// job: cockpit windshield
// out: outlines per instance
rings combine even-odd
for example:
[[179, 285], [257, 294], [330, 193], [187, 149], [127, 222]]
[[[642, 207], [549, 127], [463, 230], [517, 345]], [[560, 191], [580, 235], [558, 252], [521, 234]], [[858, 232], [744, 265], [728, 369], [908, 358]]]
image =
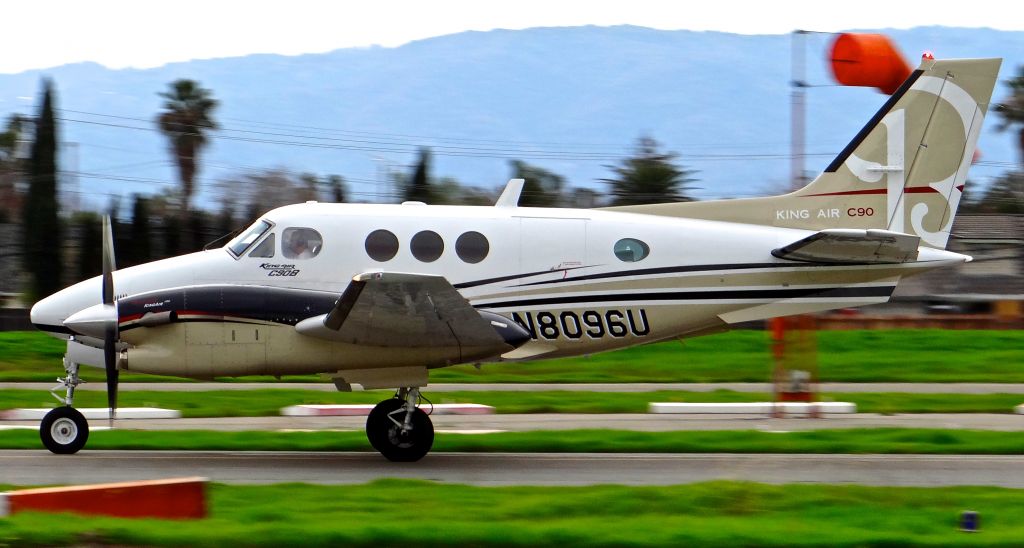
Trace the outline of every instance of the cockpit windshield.
[[239, 257], [265, 233], [272, 227], [271, 223], [265, 220], [260, 220], [234, 240], [227, 245], [228, 250], [235, 256]]

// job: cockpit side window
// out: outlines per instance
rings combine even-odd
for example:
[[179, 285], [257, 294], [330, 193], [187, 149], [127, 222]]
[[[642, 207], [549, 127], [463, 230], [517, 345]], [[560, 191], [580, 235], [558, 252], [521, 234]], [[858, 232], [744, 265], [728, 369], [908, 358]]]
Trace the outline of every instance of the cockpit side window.
[[251, 246], [265, 233], [272, 227], [271, 223], [265, 220], [260, 220], [233, 241], [229, 243], [227, 247], [230, 253], [236, 257], [240, 257]]
[[276, 234], [272, 233], [257, 245], [249, 255], [252, 258], [270, 258], [274, 257], [275, 251]]
[[292, 259], [308, 259], [317, 256], [321, 250], [323, 245], [323, 239], [319, 232], [311, 228], [299, 227], [289, 227], [284, 230], [282, 234], [282, 253], [285, 258]]

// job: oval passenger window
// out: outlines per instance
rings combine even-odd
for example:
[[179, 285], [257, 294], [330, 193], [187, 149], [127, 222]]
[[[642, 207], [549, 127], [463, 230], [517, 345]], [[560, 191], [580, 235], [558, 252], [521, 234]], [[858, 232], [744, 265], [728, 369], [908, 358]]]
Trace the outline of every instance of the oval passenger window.
[[640, 240], [632, 238], [624, 238], [616, 242], [613, 249], [614, 253], [619, 260], [626, 262], [637, 262], [642, 260], [648, 256], [650, 252], [649, 246], [644, 242]]
[[489, 254], [489, 243], [486, 237], [479, 232], [472, 231], [462, 234], [457, 240], [455, 246], [456, 252], [460, 259], [468, 263], [474, 264], [482, 261]]
[[397, 253], [399, 249], [399, 243], [398, 239], [391, 231], [380, 229], [372, 232], [368, 235], [365, 241], [365, 249], [368, 255], [374, 260], [380, 262], [385, 262], [393, 258]]
[[410, 246], [413, 256], [417, 259], [423, 262], [432, 262], [438, 259], [443, 252], [444, 246], [443, 239], [436, 232], [430, 231], [421, 231], [413, 236]]

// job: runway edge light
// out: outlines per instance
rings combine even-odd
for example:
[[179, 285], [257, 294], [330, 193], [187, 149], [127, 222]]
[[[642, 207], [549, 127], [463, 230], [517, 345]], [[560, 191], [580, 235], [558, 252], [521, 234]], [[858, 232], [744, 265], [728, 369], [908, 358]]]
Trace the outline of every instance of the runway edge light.
[[959, 530], [965, 532], [979, 532], [980, 526], [980, 515], [977, 511], [967, 510], [961, 513], [960, 520], [960, 526]]

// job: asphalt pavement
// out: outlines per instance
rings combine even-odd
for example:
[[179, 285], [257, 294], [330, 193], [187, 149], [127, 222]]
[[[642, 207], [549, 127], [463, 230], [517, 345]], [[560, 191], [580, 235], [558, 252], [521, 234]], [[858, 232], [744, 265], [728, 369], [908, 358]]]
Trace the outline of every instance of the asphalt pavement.
[[82, 484], [202, 475], [216, 482], [249, 483], [302, 482], [325, 484], [347, 484], [367, 482], [382, 478], [406, 478], [480, 485], [539, 485], [562, 486], [601, 484], [664, 485], [728, 479], [776, 483], [818, 483], [932, 487], [937, 486], [974, 485], [1024, 488], [1024, 456], [913, 455], [651, 454], [600, 454], [432, 453], [417, 463], [392, 463], [375, 453], [120, 451], [84, 451], [72, 456], [57, 456], [42, 450], [0, 450], [0, 483], [22, 485]]

